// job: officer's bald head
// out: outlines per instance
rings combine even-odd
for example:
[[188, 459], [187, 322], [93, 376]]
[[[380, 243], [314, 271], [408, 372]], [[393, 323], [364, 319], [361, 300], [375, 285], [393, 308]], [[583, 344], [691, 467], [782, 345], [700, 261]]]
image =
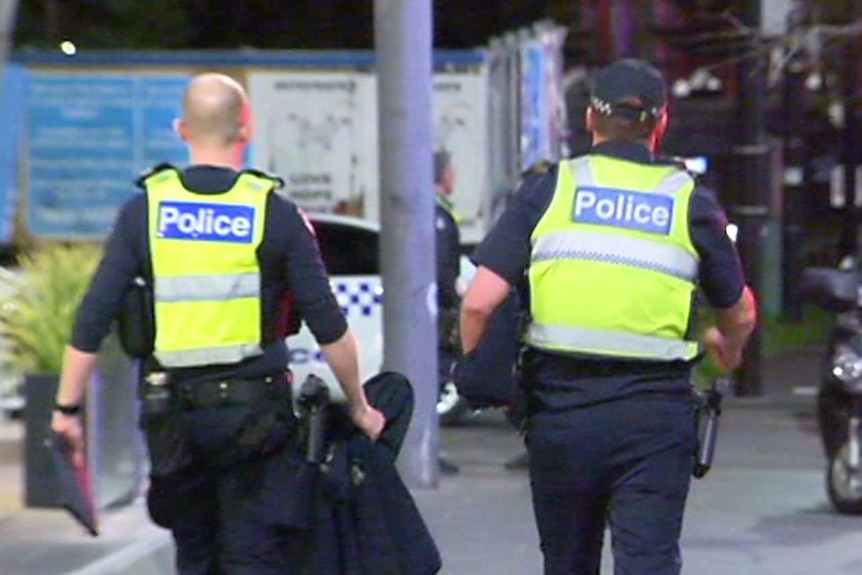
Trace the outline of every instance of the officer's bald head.
[[182, 137], [191, 145], [223, 146], [230, 147], [244, 143], [248, 138], [248, 100], [244, 90], [238, 82], [224, 74], [206, 73], [195, 76], [187, 85], [183, 100]]

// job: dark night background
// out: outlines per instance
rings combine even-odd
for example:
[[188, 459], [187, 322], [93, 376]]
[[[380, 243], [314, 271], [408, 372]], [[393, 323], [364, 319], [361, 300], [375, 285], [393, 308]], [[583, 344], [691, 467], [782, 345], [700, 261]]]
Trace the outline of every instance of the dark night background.
[[[646, 57], [660, 67], [671, 84], [705, 65], [722, 83], [722, 90], [713, 94], [701, 94], [671, 102], [672, 128], [665, 142], [666, 152], [710, 155], [713, 178], [729, 173], [727, 153], [738, 133], [738, 58], [751, 51], [752, 39], [738, 24], [744, 3], [758, 0], [434, 0], [434, 47], [453, 50], [486, 46], [491, 38], [547, 18], [569, 28], [564, 52], [566, 69], [601, 65], [622, 56]], [[327, 49], [374, 49], [373, 0], [21, 0], [15, 39], [17, 50], [45, 49], [56, 51], [61, 40], [72, 40], [81, 51], [105, 49]], [[822, 89], [806, 92], [802, 103], [813, 178], [805, 198], [807, 219], [834, 227], [833, 212], [828, 205], [829, 171], [839, 153], [839, 134], [825, 114], [830, 103], [847, 96], [840, 85], [848, 63], [858, 68], [859, 58], [842, 58], [842, 47], [858, 48], [859, 36], [830, 44], [811, 66], [827, 79]], [[855, 0], [808, 0], [813, 22], [843, 24], [858, 18], [851, 9]], [[582, 83], [566, 93], [571, 129], [569, 139], [572, 152], [579, 152], [588, 142], [581, 119], [585, 101]], [[767, 98], [766, 128], [772, 136], [781, 137], [787, 123], [781, 112], [781, 82], [771, 85]], [[721, 190], [725, 200], [732, 201], [737, 186], [719, 180], [709, 183]]]
[[[299, 49], [367, 49], [373, 46], [373, 2], [369, 0], [60, 0], [22, 0], [16, 42], [18, 46], [55, 46], [58, 41], [68, 37], [84, 48], [231, 48], [243, 46], [262, 48]], [[434, 0], [435, 43], [438, 48], [468, 48], [484, 44], [493, 36], [544, 18], [551, 18], [571, 28], [568, 50], [569, 57], [601, 61], [612, 56], [608, 47], [607, 30], [595, 21], [598, 12], [611, 12], [609, 6], [632, 13], [640, 24], [633, 32], [639, 48], [648, 50], [654, 42], [652, 27], [662, 27], [661, 18], [694, 35], [727, 26], [714, 17], [725, 10], [738, 11], [740, 1], [717, 0]], [[842, 0], [829, 0], [823, 3], [835, 11]], [[716, 54], [721, 51], [705, 44], [700, 48]], [[658, 16], [660, 10], [669, 15]]]
[[[200, 49], [245, 47], [267, 49], [373, 49], [373, 0], [21, 0], [15, 39], [16, 47], [56, 49], [59, 42], [69, 38], [81, 49]], [[620, 56], [638, 56], [652, 59], [672, 80], [706, 64], [721, 64], [739, 53], [743, 39], [725, 14], [739, 14], [744, 0], [434, 0], [434, 35], [436, 48], [463, 49], [486, 45], [490, 38], [547, 17], [569, 28], [565, 53], [567, 64], [599, 65]], [[851, 0], [809, 0], [821, 22], [841, 22], [846, 18]], [[728, 73], [729, 66], [719, 66], [718, 74]]]

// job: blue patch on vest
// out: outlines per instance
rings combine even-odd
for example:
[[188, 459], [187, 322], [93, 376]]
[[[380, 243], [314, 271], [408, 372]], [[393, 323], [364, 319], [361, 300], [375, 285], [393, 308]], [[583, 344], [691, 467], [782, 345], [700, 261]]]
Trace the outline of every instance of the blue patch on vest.
[[255, 208], [251, 206], [218, 204], [191, 202], [164, 201], [159, 204], [158, 215], [158, 228], [157, 235], [161, 238], [234, 243], [251, 243], [254, 235]]
[[669, 235], [674, 213], [674, 198], [660, 194], [636, 192], [628, 190], [596, 187], [578, 187], [575, 194], [573, 221], [579, 223], [602, 225], [662, 235]]

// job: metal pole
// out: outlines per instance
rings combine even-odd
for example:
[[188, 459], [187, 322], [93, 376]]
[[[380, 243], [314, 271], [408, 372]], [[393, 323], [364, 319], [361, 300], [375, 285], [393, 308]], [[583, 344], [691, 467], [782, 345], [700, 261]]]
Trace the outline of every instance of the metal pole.
[[[843, 185], [845, 202], [844, 213], [844, 221], [840, 243], [841, 256], [857, 256], [859, 248], [857, 233], [859, 210], [856, 203], [858, 138], [859, 122], [857, 118], [857, 86], [859, 79], [856, 49], [858, 45], [854, 38], [846, 38], [842, 58], [842, 86], [844, 111], [843, 116], [843, 127], [841, 135], [841, 153], [844, 170], [843, 175]], [[847, 22], [853, 22], [856, 17], [859, 0], [848, 1]]]
[[[761, 0], [745, 0], [741, 21], [756, 35], [751, 39], [749, 50], [753, 53], [742, 61], [738, 68], [740, 90], [739, 105], [738, 144], [732, 148], [731, 153], [735, 159], [738, 181], [738, 188], [741, 192], [741, 205], [730, 213], [739, 227], [739, 241], [740, 255], [747, 272], [748, 281], [753, 290], [763, 299], [763, 255], [766, 230], [765, 225], [770, 213], [769, 204], [769, 150], [765, 137], [765, 102], [766, 88], [765, 57], [761, 50], [759, 35], [761, 24]], [[761, 327], [757, 326], [746, 349], [739, 375], [739, 395], [761, 395], [763, 359], [763, 340]]]
[[436, 487], [438, 478], [439, 429], [436, 407], [438, 394], [436, 325], [435, 240], [433, 223], [432, 126], [432, 0], [375, 0], [375, 37], [377, 61], [381, 199], [381, 271], [384, 289], [384, 369], [404, 373], [414, 385], [416, 402], [412, 420], [399, 461], [407, 484], [414, 487]]
[[[799, 284], [803, 268], [802, 253], [804, 237], [804, 195], [809, 174], [805, 136], [805, 96], [806, 56], [803, 47], [795, 42], [791, 45], [792, 53], [785, 69], [783, 107], [786, 132], [784, 142], [785, 167], [784, 172], [784, 196], [782, 220], [783, 233], [782, 292], [783, 314], [789, 321], [802, 322], [802, 304], [799, 294]], [[799, 34], [806, 17], [805, 1], [796, 0], [788, 15], [788, 31], [791, 35]]]

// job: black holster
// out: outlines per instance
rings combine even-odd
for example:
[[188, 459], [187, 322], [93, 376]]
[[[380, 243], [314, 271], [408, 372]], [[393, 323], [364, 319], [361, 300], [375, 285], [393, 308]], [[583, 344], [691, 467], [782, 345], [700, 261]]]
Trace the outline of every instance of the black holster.
[[151, 372], [142, 379], [140, 387], [141, 405], [141, 427], [144, 433], [150, 460], [150, 474], [154, 476], [164, 476], [178, 472], [191, 464], [190, 450], [183, 422], [182, 412], [178, 396], [168, 374], [164, 372]]
[[523, 436], [526, 431], [526, 427], [530, 409], [530, 395], [528, 389], [527, 377], [525, 373], [526, 369], [525, 363], [526, 350], [523, 346], [518, 354], [517, 359], [513, 368], [513, 375], [512, 394], [510, 406], [506, 411], [506, 418], [510, 425], [514, 428]]
[[329, 390], [325, 382], [312, 373], [302, 384], [297, 401], [299, 414], [300, 441], [304, 444], [305, 458], [307, 463], [314, 464], [321, 464], [325, 458], [326, 448], [327, 416], [329, 409], [330, 401]]
[[694, 468], [692, 475], [699, 480], [706, 476], [712, 467], [716, 448], [723, 393], [727, 390], [731, 383], [722, 378], [717, 378], [710, 388], [698, 394], [697, 422], [698, 432], [698, 446]]
[[154, 349], [155, 334], [154, 301], [152, 289], [142, 277], [136, 277], [128, 287], [122, 302], [120, 312], [117, 317], [117, 331], [122, 349], [129, 357], [141, 359], [149, 357]]

